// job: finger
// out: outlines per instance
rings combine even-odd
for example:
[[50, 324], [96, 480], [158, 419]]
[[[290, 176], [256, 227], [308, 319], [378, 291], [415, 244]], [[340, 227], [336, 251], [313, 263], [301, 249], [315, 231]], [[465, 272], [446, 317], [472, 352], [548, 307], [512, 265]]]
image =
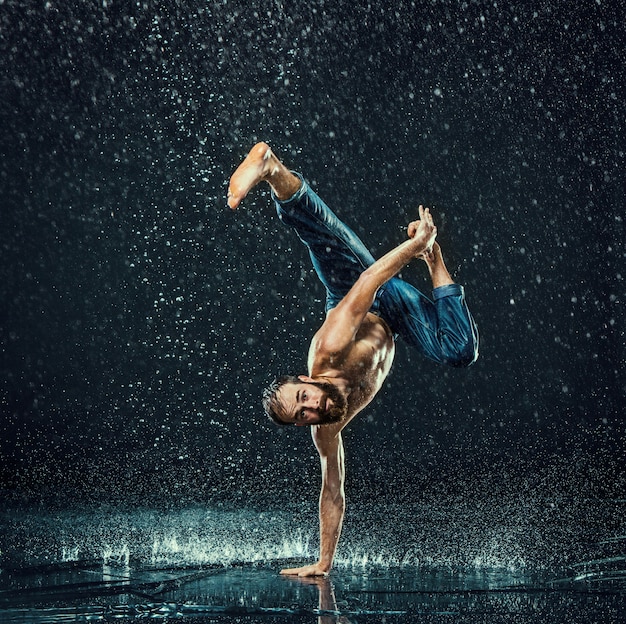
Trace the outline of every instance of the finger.
[[434, 224], [433, 218], [430, 209], [426, 208], [424, 212], [424, 217], [426, 221], [429, 226], [433, 226]]
[[281, 576], [282, 575], [297, 575], [299, 571], [299, 569], [284, 569], [280, 571]]
[[300, 577], [317, 577], [326, 576], [326, 573], [317, 569], [313, 568], [314, 569], [304, 570], [297, 575]]

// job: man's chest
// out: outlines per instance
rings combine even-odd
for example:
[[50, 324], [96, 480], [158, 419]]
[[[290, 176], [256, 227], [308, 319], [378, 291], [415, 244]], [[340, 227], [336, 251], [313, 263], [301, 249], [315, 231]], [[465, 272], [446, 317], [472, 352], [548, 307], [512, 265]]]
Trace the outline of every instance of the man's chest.
[[315, 340], [311, 343], [308, 360], [310, 375], [335, 375], [347, 380], [353, 385], [377, 387], [388, 373], [394, 357], [395, 346], [392, 334], [385, 324], [377, 317], [373, 315], [368, 315], [357, 332], [353, 341], [344, 349], [340, 352], [332, 353], [316, 348], [318, 344]]
[[367, 339], [356, 340], [354, 344], [343, 364], [344, 371], [348, 377], [356, 380], [360, 379], [375, 384], [387, 375], [391, 367], [395, 351], [395, 347], [392, 339], [382, 341]]

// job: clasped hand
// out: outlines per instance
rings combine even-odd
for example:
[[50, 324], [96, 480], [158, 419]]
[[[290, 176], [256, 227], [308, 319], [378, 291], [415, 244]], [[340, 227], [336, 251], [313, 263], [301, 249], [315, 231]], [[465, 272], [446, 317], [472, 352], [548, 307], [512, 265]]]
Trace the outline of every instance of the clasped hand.
[[432, 249], [437, 233], [437, 229], [435, 225], [429, 209], [419, 205], [419, 213], [420, 219], [409, 223], [407, 230], [408, 237], [416, 241], [419, 249], [415, 255], [420, 256], [430, 253]]

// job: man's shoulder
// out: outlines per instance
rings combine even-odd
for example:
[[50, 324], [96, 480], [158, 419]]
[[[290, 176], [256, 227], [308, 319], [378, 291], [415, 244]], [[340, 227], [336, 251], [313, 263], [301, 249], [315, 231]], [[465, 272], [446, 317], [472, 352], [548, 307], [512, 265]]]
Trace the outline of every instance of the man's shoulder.
[[321, 326], [312, 338], [310, 350], [322, 354], [335, 354], [343, 352], [353, 344], [356, 331], [353, 317], [345, 313], [343, 302], [340, 302], [340, 304], [328, 312], [326, 318]]

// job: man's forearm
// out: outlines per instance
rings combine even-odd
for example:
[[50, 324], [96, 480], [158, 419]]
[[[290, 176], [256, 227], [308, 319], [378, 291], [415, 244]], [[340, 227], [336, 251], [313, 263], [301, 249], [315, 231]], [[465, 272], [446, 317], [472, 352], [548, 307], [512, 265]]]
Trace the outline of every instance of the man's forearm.
[[375, 291], [392, 278], [418, 254], [425, 249], [425, 246], [414, 239], [409, 239], [383, 256], [361, 274], [362, 280], [371, 280], [371, 286]]
[[334, 498], [322, 491], [320, 498], [320, 551], [319, 562], [326, 572], [330, 571], [341, 532], [345, 509], [345, 498], [343, 494], [338, 495]]
[[419, 210], [420, 219], [409, 224], [409, 239], [385, 255], [366, 270], [362, 275], [370, 287], [374, 286], [376, 290], [397, 274], [400, 270], [414, 258], [432, 249], [437, 232], [430, 210], [420, 205]]
[[412, 259], [426, 250], [429, 244], [433, 245], [435, 232], [434, 227], [432, 236], [422, 236], [407, 240], [375, 262], [363, 272], [343, 300], [328, 314], [327, 319], [315, 338], [318, 349], [337, 352], [341, 351], [353, 338], [363, 319], [370, 309], [380, 287], [397, 274]]

